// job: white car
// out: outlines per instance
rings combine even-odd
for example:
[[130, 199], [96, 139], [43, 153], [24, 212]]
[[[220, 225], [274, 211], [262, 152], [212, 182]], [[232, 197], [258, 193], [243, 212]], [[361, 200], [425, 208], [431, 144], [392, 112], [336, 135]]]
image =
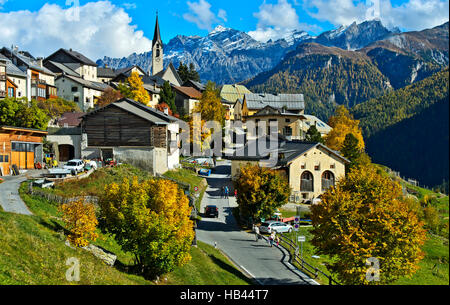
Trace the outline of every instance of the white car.
[[82, 160], [74, 159], [76, 160], [71, 160], [66, 163], [63, 168], [70, 171], [75, 173], [76, 175], [84, 170], [84, 163]]
[[291, 225], [278, 221], [268, 221], [263, 223], [262, 223], [260, 227], [259, 228], [261, 233], [271, 233], [274, 231], [277, 233], [281, 233], [292, 232], [293, 228]]

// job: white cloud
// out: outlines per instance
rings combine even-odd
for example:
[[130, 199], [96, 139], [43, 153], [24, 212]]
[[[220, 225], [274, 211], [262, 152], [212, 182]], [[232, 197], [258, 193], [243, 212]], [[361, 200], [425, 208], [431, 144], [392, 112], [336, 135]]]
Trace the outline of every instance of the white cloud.
[[218, 16], [213, 12], [211, 10], [211, 4], [205, 0], [200, 0], [197, 2], [192, 2], [188, 1], [187, 4], [189, 9], [188, 13], [183, 14], [183, 18], [188, 21], [196, 24], [198, 28], [206, 30], [211, 31], [213, 27], [213, 25], [219, 23], [218, 17], [226, 22], [227, 20], [227, 14], [225, 10], [219, 9]]
[[0, 28], [2, 28], [2, 35], [0, 35], [0, 46], [18, 45], [21, 50], [28, 50], [35, 56], [47, 56], [60, 48], [71, 48], [80, 52], [94, 60], [104, 56], [120, 57], [127, 56], [131, 53], [135, 52], [139, 53], [149, 51], [151, 47], [151, 40], [147, 39], [142, 31], [138, 31], [135, 25], [131, 25], [132, 19], [122, 8], [116, 6], [109, 1], [90, 2], [79, 7], [79, 18], [73, 18], [72, 12], [74, 8], [64, 8], [54, 4], [45, 4], [39, 11], [33, 12], [27, 10], [4, 13], [0, 13]]
[[225, 10], [221, 9], [219, 9], [218, 13], [218, 17], [226, 22], [227, 22], [227, 12]]
[[130, 9], [135, 9], [137, 8], [137, 4], [135, 3], [123, 3], [123, 7], [125, 7], [127, 9], [132, 10]]
[[397, 26], [406, 30], [420, 30], [433, 27], [441, 24], [449, 20], [449, 4], [448, 0], [410, 0], [398, 6], [393, 6], [390, 0], [374, 0], [360, 1], [356, 2], [352, 0], [304, 0], [304, 7], [309, 15], [321, 21], [328, 21], [336, 26], [341, 25], [348, 25], [355, 21], [359, 23], [365, 20], [376, 18], [380, 19], [386, 26], [391, 27]]
[[285, 37], [294, 30], [317, 30], [317, 26], [310, 26], [299, 22], [299, 17], [295, 9], [287, 0], [278, 0], [277, 4], [268, 4], [264, 2], [259, 8], [259, 11], [253, 14], [258, 20], [257, 30], [248, 32], [248, 34], [257, 40], [265, 42], [270, 39], [274, 40]]

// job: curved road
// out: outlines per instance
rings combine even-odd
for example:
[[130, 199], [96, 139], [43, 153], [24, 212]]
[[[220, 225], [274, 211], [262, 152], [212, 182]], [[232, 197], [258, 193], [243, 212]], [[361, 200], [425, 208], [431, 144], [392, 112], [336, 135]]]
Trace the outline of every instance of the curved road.
[[208, 187], [202, 201], [200, 210], [203, 214], [205, 206], [210, 205], [216, 205], [219, 209], [219, 218], [217, 219], [203, 217], [198, 225], [197, 232], [197, 239], [212, 245], [216, 245], [221, 250], [236, 264], [252, 277], [259, 283], [265, 285], [318, 285], [315, 281], [299, 271], [288, 262], [289, 258], [286, 252], [280, 248], [274, 247], [270, 248], [267, 242], [263, 239], [256, 242], [253, 234], [240, 230], [231, 212], [231, 208], [236, 206], [234, 197], [230, 197], [229, 199], [221, 198], [221, 186], [228, 185], [231, 190], [233, 189], [230, 177], [231, 165], [230, 161], [224, 161], [219, 163], [211, 176], [207, 178], [208, 183]]

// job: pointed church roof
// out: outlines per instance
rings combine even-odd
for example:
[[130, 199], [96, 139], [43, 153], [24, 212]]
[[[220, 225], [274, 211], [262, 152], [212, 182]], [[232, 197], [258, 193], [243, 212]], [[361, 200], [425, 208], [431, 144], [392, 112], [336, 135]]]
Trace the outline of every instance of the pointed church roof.
[[158, 18], [158, 13], [156, 17], [156, 22], [154, 36], [152, 42], [152, 47], [157, 43], [155, 42], [160, 42], [162, 46], [162, 42], [161, 38], [159, 25]]

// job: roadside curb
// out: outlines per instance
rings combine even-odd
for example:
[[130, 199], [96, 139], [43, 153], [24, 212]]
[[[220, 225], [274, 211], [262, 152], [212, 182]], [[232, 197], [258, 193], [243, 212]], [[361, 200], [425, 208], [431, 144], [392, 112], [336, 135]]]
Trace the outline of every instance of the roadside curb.
[[231, 262], [232, 262], [235, 267], [240, 271], [248, 278], [254, 282], [255, 282], [260, 285], [263, 285], [260, 281], [253, 276], [248, 270], [239, 264], [235, 261], [222, 250], [223, 249], [216, 248], [216, 250], [217, 250], [223, 255]]

